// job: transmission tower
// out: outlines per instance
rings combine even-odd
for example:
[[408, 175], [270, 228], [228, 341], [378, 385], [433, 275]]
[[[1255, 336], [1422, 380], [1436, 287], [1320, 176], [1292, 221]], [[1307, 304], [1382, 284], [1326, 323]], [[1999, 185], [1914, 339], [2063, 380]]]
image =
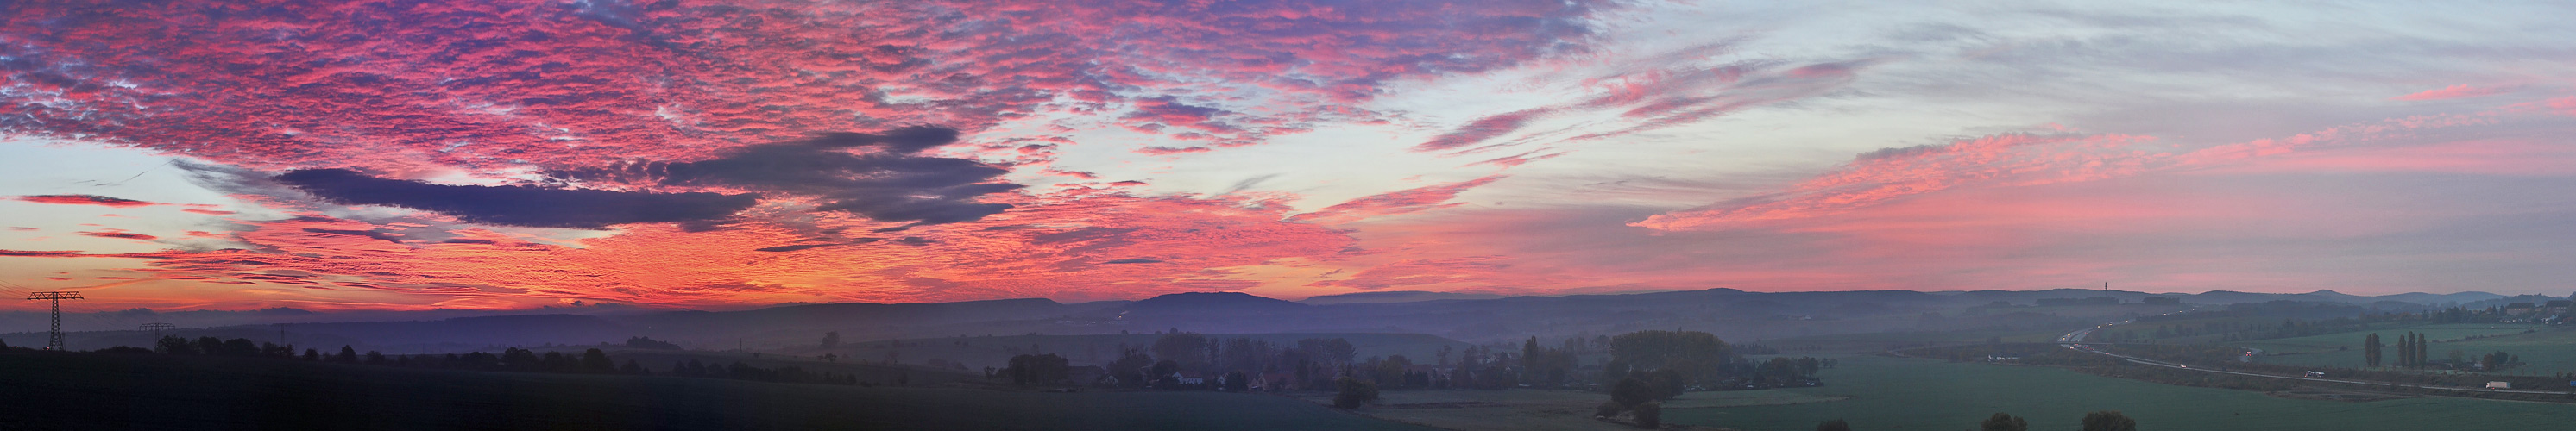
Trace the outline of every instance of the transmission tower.
[[142, 330], [148, 330], [153, 332], [153, 339], [157, 342], [161, 337], [164, 330], [176, 328], [174, 324], [156, 322], [142, 324], [139, 329]]
[[51, 313], [49, 339], [46, 350], [59, 351], [65, 350], [65, 343], [60, 320], [60, 300], [74, 300], [85, 299], [78, 291], [44, 291], [42, 292], [30, 292], [27, 300], [46, 300], [51, 301]]

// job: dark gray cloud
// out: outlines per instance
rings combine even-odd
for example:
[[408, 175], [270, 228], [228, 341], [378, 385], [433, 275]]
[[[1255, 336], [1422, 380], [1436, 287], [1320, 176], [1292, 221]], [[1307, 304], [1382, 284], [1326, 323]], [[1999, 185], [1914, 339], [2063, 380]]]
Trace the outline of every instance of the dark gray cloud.
[[801, 141], [752, 146], [738, 149], [722, 157], [705, 161], [637, 163], [610, 169], [561, 171], [552, 174], [563, 178], [587, 181], [608, 181], [669, 186], [723, 186], [822, 198], [822, 210], [843, 211], [881, 221], [939, 224], [971, 221], [1012, 208], [1007, 204], [974, 202], [977, 196], [1020, 189], [1022, 185], [994, 181], [1009, 170], [971, 159], [916, 156], [915, 152], [957, 141], [958, 131], [934, 127], [909, 127], [878, 133], [832, 133]]
[[625, 223], [682, 222], [721, 219], [754, 204], [759, 196], [751, 194], [683, 193], [655, 193], [511, 186], [438, 185], [415, 181], [381, 178], [345, 169], [314, 169], [293, 171], [273, 177], [278, 182], [334, 203], [353, 205], [377, 205], [401, 207], [443, 214], [472, 222], [529, 227], [596, 228]]

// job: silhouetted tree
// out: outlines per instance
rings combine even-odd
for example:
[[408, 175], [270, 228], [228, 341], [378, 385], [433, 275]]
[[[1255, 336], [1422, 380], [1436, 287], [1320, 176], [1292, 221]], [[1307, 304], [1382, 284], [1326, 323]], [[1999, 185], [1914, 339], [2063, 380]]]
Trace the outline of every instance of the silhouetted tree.
[[675, 344], [652, 339], [648, 337], [637, 336], [631, 338], [625, 342], [626, 346], [632, 348], [662, 350], [682, 350], [683, 348]]
[[580, 367], [584, 372], [607, 373], [616, 371], [616, 363], [600, 349], [592, 348], [584, 352], [580, 361]]
[[385, 365], [387, 362], [387, 357], [379, 351], [374, 351], [370, 350], [364, 356], [364, 363], [371, 365]]
[[2119, 411], [2094, 411], [2083, 416], [2081, 431], [2136, 431], [2136, 422]]
[[1338, 390], [1333, 401], [1333, 407], [1347, 409], [1354, 409], [1379, 398], [1378, 387], [1373, 383], [1350, 377], [1343, 377], [1337, 380]]
[[1674, 370], [1680, 374], [1680, 383], [1688, 383], [1722, 375], [1729, 364], [1737, 360], [1730, 347], [1716, 336], [1705, 332], [1648, 330], [1624, 334], [1611, 339], [1612, 359], [1629, 367], [1653, 370]]
[[157, 352], [175, 355], [192, 355], [200, 353], [193, 344], [183, 338], [176, 336], [165, 336], [156, 342], [155, 349]]
[[236, 338], [224, 341], [221, 345], [221, 354], [227, 356], [232, 356], [247, 357], [258, 356], [259, 350], [255, 343], [247, 339], [241, 338]]
[[826, 332], [819, 346], [824, 349], [830, 349], [836, 347], [840, 341], [840, 335], [836, 331]]
[[1297, 346], [1299, 350], [1327, 364], [1343, 364], [1352, 362], [1355, 358], [1356, 348], [1345, 339], [1337, 338], [1328, 339], [1316, 338], [1300, 339]]
[[1981, 423], [1981, 431], [2028, 431], [2028, 425], [2025, 419], [2017, 417], [2004, 413], [1996, 413]]
[[1225, 381], [1222, 388], [1224, 390], [1234, 392], [1244, 392], [1248, 390], [1251, 377], [1242, 371], [1232, 371], [1225, 375]]
[[1821, 422], [1817, 426], [1815, 431], [1853, 431], [1850, 426], [1844, 419], [1836, 419]]
[[202, 336], [195, 340], [195, 344], [196, 350], [202, 354], [209, 355], [222, 355], [224, 350], [222, 346], [222, 340], [216, 337], [208, 336]]
[[538, 370], [548, 372], [573, 372], [579, 370], [581, 365], [579, 360], [569, 355], [565, 355], [559, 352], [546, 352], [539, 361], [540, 365]]
[[1186, 369], [1197, 369], [1208, 361], [1209, 340], [1205, 335], [1194, 333], [1172, 332], [1158, 337], [1151, 348], [1154, 356], [1158, 359], [1174, 361]]
[[321, 355], [317, 350], [308, 348], [303, 355], [303, 359], [307, 361], [321, 361]]
[[333, 359], [334, 362], [354, 364], [358, 362], [358, 354], [351, 346], [345, 345]]
[[651, 375], [650, 371], [643, 367], [634, 360], [630, 359], [619, 369], [620, 373], [634, 375]]
[[2383, 356], [2383, 345], [2379, 335], [2375, 333], [2366, 335], [2364, 342], [2364, 349], [2365, 360], [2368, 367], [2380, 367]]
[[1012, 378], [1014, 384], [1025, 385], [1049, 385], [1061, 383], [1069, 377], [1069, 365], [1066, 359], [1056, 354], [1034, 355], [1023, 354], [1009, 358], [1008, 367], [1002, 372]]
[[1130, 348], [1120, 358], [1109, 363], [1106, 368], [1109, 373], [1123, 384], [1129, 386], [1140, 386], [1151, 380], [1147, 374], [1154, 365], [1152, 358], [1141, 352]]
[[1643, 428], [1660, 428], [1660, 409], [1661, 403], [1651, 401], [1639, 405], [1635, 407], [1632, 413], [1637, 426]]
[[1633, 407], [1658, 398], [1660, 391], [1654, 388], [1650, 383], [1635, 377], [1629, 377], [1616, 382], [1611, 389], [1612, 400], [1624, 408]]

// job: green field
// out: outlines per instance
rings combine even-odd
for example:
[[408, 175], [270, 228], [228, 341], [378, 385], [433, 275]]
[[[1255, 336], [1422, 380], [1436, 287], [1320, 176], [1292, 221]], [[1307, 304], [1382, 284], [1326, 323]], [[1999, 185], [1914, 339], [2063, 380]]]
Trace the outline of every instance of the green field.
[[0, 352], [0, 402], [10, 413], [0, 416], [0, 429], [903, 429], [1042, 430], [1212, 429], [1287, 430], [1328, 429], [1373, 430], [1426, 430], [1430, 429], [1352, 415], [1288, 397], [1204, 392], [1110, 392], [1050, 393], [972, 389], [895, 388], [763, 383], [694, 378], [472, 372], [322, 364], [268, 359]]
[[1826, 419], [1848, 419], [1855, 429], [1972, 429], [1985, 417], [1999, 411], [2029, 418], [2031, 429], [2075, 429], [2084, 412], [2119, 409], [2137, 420], [2143, 430], [2423, 430], [2458, 429], [2464, 424], [2503, 429], [2558, 429], [2576, 419], [2576, 405], [2428, 397], [2362, 403], [2274, 398], [2258, 392], [2175, 386], [2089, 375], [2057, 368], [1993, 365], [1868, 356], [1846, 356], [1838, 368], [1823, 370], [1824, 387], [1752, 391], [1747, 393], [1775, 393], [1782, 397], [1850, 397], [1842, 401], [1767, 406], [1666, 409], [1667, 422], [1730, 427], [1753, 431], [1803, 431]]
[[[2521, 356], [2527, 365], [2507, 371], [2519, 374], [2541, 373], [2546, 374], [2576, 371], [2576, 329], [2522, 324], [2440, 324], [2371, 331], [2361, 331], [2314, 336], [2225, 343], [2234, 346], [2262, 349], [2266, 352], [2258, 361], [2269, 363], [2360, 368], [2366, 365], [2362, 350], [2362, 341], [2367, 334], [2378, 333], [2392, 348], [2397, 335], [2412, 332], [2425, 334], [2435, 342], [2427, 349], [2436, 360], [2447, 358], [2450, 351], [2458, 350], [2469, 356], [2502, 350]], [[2483, 336], [2488, 338], [2461, 340], [2472, 336]]]
[[[1604, 393], [1575, 390], [1518, 389], [1514, 390], [1414, 390], [1384, 391], [1376, 404], [1359, 411], [1373, 417], [1458, 430], [1635, 430], [1631, 426], [1591, 419], [1596, 407], [1610, 398]], [[1694, 392], [1664, 402], [1667, 409], [1776, 405], [1836, 401], [1840, 397], [1761, 391], [1731, 391], [1727, 392]], [[1296, 396], [1321, 405], [1331, 402], [1332, 393], [1301, 393]]]
[[2038, 343], [2054, 341], [2065, 330], [2051, 330], [2043, 331], [2000, 329], [1929, 332], [1895, 332], [1844, 334], [1799, 337], [1760, 341], [1760, 344], [1778, 349], [1784, 354], [1795, 355], [1813, 353], [1874, 353], [1901, 347], [1919, 347], [1927, 344], [1946, 345], [1981, 343], [1998, 338], [2007, 343]]

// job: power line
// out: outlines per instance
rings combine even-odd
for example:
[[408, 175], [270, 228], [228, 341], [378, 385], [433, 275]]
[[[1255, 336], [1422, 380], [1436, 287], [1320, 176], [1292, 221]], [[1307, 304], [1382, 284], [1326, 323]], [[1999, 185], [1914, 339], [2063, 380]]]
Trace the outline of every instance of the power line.
[[153, 332], [155, 342], [162, 338], [162, 330], [171, 329], [175, 328], [175, 324], [156, 322], [152, 323], [147, 323], [140, 325], [139, 330], [148, 330]]
[[61, 326], [60, 313], [60, 304], [63, 299], [76, 300], [85, 299], [78, 291], [47, 291], [45, 292], [30, 292], [26, 300], [47, 300], [51, 302], [51, 313], [49, 338], [47, 350], [58, 351], [66, 350], [64, 336]]

